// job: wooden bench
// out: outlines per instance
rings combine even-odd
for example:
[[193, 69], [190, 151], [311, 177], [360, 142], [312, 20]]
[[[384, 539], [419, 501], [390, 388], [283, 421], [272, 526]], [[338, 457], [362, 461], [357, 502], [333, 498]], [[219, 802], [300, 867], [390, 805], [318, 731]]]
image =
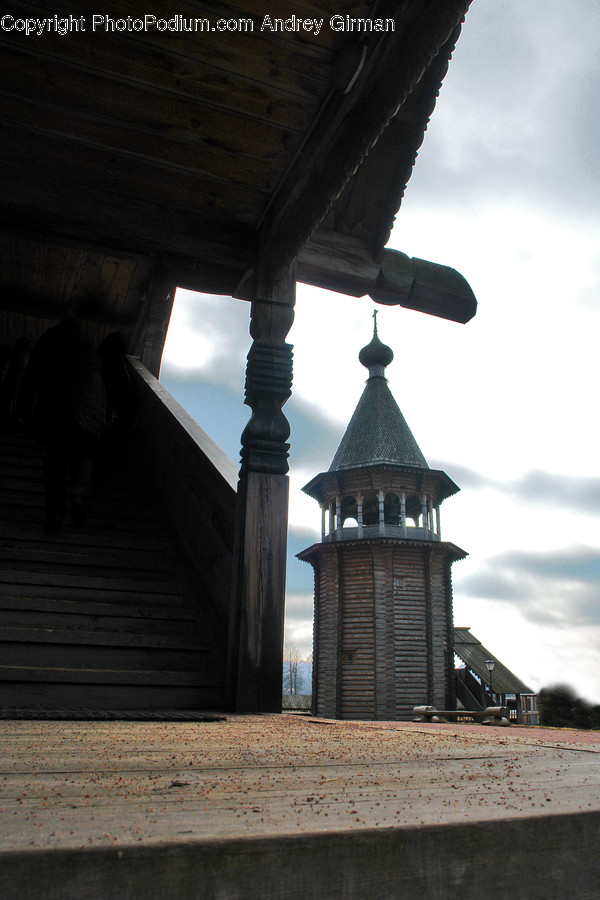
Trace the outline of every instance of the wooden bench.
[[470, 710], [439, 710], [430, 706], [418, 706], [413, 708], [413, 713], [415, 717], [412, 721], [441, 722], [450, 720], [459, 721], [463, 719], [471, 719], [475, 721], [481, 720], [481, 724], [500, 726], [505, 726], [510, 725], [508, 708], [504, 707], [488, 707], [484, 710], [468, 711]]

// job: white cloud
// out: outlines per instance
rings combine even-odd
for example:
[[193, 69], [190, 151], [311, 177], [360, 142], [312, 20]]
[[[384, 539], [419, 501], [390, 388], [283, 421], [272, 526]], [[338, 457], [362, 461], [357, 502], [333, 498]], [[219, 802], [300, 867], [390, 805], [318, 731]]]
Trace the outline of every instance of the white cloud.
[[285, 622], [284, 631], [284, 645], [293, 646], [298, 649], [302, 657], [306, 658], [312, 651], [313, 617], [313, 594], [308, 592], [288, 592], [286, 598]]
[[181, 289], [177, 291], [169, 327], [161, 371], [162, 378], [172, 377], [190, 379], [198, 376], [217, 384], [225, 384], [239, 389], [244, 384], [245, 361], [251, 342], [249, 331], [250, 303], [228, 297], [203, 294]]

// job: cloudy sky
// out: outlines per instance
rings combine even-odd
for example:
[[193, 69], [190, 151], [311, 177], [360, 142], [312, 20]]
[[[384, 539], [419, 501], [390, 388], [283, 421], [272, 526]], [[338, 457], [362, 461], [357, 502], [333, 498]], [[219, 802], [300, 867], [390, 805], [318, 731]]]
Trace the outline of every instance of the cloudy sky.
[[[443, 537], [470, 553], [454, 567], [455, 624], [465, 626], [534, 690], [559, 682], [571, 684], [584, 698], [600, 703], [600, 487], [597, 337], [600, 312], [600, 8], [596, 0], [474, 0], [388, 246], [459, 270], [469, 281], [479, 301], [477, 317], [464, 326], [398, 308], [379, 307], [379, 334], [396, 355], [387, 372], [391, 388], [430, 466], [444, 469], [463, 489], [442, 508]], [[366, 374], [356, 355], [371, 338], [373, 303], [299, 285], [295, 326], [289, 336], [294, 349], [294, 395], [284, 408], [292, 426], [290, 523], [286, 639], [308, 654], [312, 638], [312, 569], [293, 555], [320, 538], [320, 510], [300, 489], [316, 473], [326, 470], [361, 394]], [[239, 437], [250, 413], [243, 401], [245, 358], [250, 345], [248, 304], [179, 291], [168, 336], [160, 380], [235, 461], [239, 456]]]

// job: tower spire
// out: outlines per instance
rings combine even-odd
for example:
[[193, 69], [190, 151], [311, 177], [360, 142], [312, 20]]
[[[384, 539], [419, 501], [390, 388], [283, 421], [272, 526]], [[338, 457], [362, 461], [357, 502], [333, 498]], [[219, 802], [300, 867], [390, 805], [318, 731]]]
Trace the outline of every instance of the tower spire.
[[369, 371], [369, 377], [361, 397], [331, 464], [330, 471], [385, 464], [401, 465], [428, 469], [428, 464], [389, 389], [385, 373], [385, 367], [392, 362], [394, 355], [390, 347], [381, 342], [377, 333], [376, 310], [373, 315], [374, 327], [372, 340], [359, 352], [359, 360]]

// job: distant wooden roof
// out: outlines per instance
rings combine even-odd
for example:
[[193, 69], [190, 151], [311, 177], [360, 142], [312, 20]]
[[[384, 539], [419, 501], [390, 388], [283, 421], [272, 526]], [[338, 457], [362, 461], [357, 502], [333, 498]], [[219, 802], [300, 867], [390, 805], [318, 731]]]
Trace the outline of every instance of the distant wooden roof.
[[494, 692], [500, 694], [513, 693], [517, 694], [534, 692], [505, 666], [470, 632], [470, 628], [460, 627], [454, 627], [454, 653], [483, 681], [489, 685], [490, 674], [485, 664], [486, 660], [495, 660], [495, 666], [492, 677]]
[[[202, 20], [208, 24], [192, 34], [169, 27], [128, 27], [127, 22], [143, 21], [150, 9], [139, 0], [124, 5], [112, 0], [101, 5], [104, 21], [93, 31], [89, 2], [57, 0], [50, 13], [30, 2], [12, 2], [0, 30], [0, 172], [0, 344], [10, 344], [25, 331], [40, 332], [74, 295], [87, 298], [89, 320], [98, 333], [119, 327], [158, 364], [175, 286], [247, 298], [248, 277], [257, 266], [272, 275], [300, 254], [299, 279], [359, 295], [367, 286], [387, 301], [405, 275], [385, 277], [379, 254], [386, 242], [470, 0], [302, 0], [300, 5], [268, 0], [233, 0], [225, 5], [205, 0], [156, 0], [150, 12], [165, 23]], [[462, 282], [435, 301], [414, 276], [408, 304], [464, 321], [474, 313], [474, 299]], [[320, 33], [261, 30], [265, 17], [292, 17], [325, 19]], [[393, 19], [393, 30], [367, 33], [329, 27], [332, 16]], [[25, 33], [23, 23], [34, 17], [44, 22], [44, 34]], [[57, 33], [63, 16], [70, 31]], [[220, 21], [239, 24], [220, 30]], [[341, 254], [343, 265], [330, 263]]]

